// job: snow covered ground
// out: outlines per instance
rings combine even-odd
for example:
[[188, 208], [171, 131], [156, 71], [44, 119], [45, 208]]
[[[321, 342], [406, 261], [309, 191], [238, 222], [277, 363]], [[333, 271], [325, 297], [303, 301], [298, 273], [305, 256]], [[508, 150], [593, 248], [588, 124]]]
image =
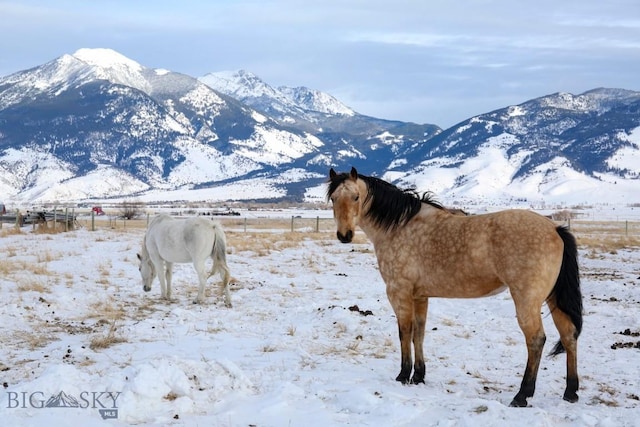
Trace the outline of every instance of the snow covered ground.
[[[403, 426], [407, 425], [434, 426], [633, 426], [640, 420], [640, 348], [640, 247], [615, 250], [580, 249], [585, 312], [584, 330], [579, 342], [580, 402], [573, 404], [563, 401], [565, 355], [542, 361], [536, 393], [525, 409], [507, 407], [520, 383], [527, 354], [509, 293], [476, 300], [435, 299], [430, 302], [425, 351], [427, 358], [426, 384], [405, 387], [394, 380], [400, 365], [396, 321], [386, 297], [371, 246], [360, 233], [355, 244], [342, 245], [329, 233], [250, 233], [228, 229], [228, 260], [232, 273], [233, 308], [225, 308], [213, 285], [208, 289], [206, 305], [193, 305], [196, 277], [190, 264], [175, 265], [173, 302], [160, 301], [157, 281], [150, 293], [143, 292], [135, 258], [144, 229], [87, 229], [55, 234], [36, 234], [28, 227], [14, 235], [6, 224], [0, 232], [0, 317], [2, 324], [0, 331], [0, 418], [5, 426], [131, 425], [222, 426]], [[545, 316], [548, 352], [558, 336], [549, 316]]]

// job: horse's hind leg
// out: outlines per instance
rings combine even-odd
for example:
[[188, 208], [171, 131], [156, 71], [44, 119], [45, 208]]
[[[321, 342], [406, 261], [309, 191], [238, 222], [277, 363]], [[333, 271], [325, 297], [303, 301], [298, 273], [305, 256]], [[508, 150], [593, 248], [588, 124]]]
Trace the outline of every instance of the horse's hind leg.
[[196, 270], [199, 282], [198, 294], [194, 302], [194, 303], [198, 304], [204, 302], [204, 291], [206, 283], [207, 276], [205, 270], [204, 262], [194, 262], [194, 269]]
[[560, 334], [560, 341], [567, 354], [566, 365], [567, 365], [566, 386], [563, 399], [572, 403], [578, 401], [577, 391], [579, 387], [579, 382], [577, 368], [577, 347], [576, 328], [568, 315], [556, 307], [552, 301], [548, 301], [554, 323]]
[[223, 260], [219, 262], [219, 269], [223, 271], [221, 271], [222, 280], [221, 287], [224, 294], [225, 304], [226, 307], [232, 307], [231, 298], [229, 287], [230, 277], [230, 271], [225, 261]]
[[232, 308], [231, 297], [229, 288], [230, 278], [230, 271], [226, 262], [226, 256], [220, 256], [216, 254], [212, 254], [211, 258], [213, 262], [209, 277], [214, 276], [219, 270], [220, 272], [222, 281], [220, 287], [221, 285], [220, 293], [222, 297], [223, 295], [225, 306], [229, 308]]
[[212, 268], [209, 274], [209, 277], [214, 276], [219, 270], [220, 272], [222, 281], [220, 291], [221, 296], [224, 298], [224, 302], [226, 307], [230, 308], [232, 307], [230, 291], [229, 292], [230, 275], [230, 271], [224, 259], [220, 259], [213, 257], [213, 263]]
[[527, 407], [527, 398], [534, 396], [538, 370], [543, 348], [546, 338], [542, 324], [540, 312], [541, 304], [526, 303], [520, 300], [514, 294], [514, 299], [516, 306], [517, 319], [525, 337], [528, 353], [528, 357], [526, 366], [520, 389], [509, 406], [520, 407]]

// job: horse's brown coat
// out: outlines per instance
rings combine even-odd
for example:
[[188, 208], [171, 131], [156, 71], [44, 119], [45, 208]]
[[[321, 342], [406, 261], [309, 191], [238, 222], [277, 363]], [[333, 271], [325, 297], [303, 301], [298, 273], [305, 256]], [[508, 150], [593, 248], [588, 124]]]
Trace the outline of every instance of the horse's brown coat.
[[383, 227], [367, 214], [372, 203], [366, 181], [353, 169], [347, 178], [331, 170], [330, 178], [334, 183], [335, 189], [329, 196], [332, 202], [338, 237], [343, 243], [350, 241], [357, 226], [363, 230], [373, 244], [388, 298], [397, 317], [401, 344], [402, 360], [398, 381], [408, 382], [411, 371], [411, 343], [413, 342], [415, 357], [414, 375], [410, 382], [424, 382], [424, 360], [422, 346], [429, 297], [468, 298], [488, 296], [509, 288], [515, 304], [518, 322], [525, 336], [529, 355], [522, 387], [511, 405], [526, 406], [526, 398], [533, 395], [540, 358], [545, 340], [540, 311], [542, 305], [548, 298], [554, 321], [561, 335], [561, 341], [567, 351], [568, 383], [565, 399], [576, 400], [577, 379], [576, 344], [579, 331], [565, 313], [556, 309], [555, 298], [552, 293], [562, 267], [564, 243], [552, 221], [533, 212], [522, 210], [510, 210], [475, 216], [456, 215], [436, 205], [422, 203], [419, 211], [404, 224], [391, 230]]

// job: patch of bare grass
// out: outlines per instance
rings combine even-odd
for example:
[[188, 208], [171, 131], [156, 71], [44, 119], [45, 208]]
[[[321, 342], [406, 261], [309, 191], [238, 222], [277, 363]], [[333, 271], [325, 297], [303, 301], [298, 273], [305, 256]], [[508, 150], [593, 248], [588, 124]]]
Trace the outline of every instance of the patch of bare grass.
[[8, 226], [3, 224], [3, 226], [0, 230], [0, 237], [4, 237], [14, 235], [18, 235], [23, 234], [21, 228], [13, 226]]
[[23, 292], [30, 292], [29, 291], [41, 293], [46, 293], [51, 292], [50, 286], [44, 281], [39, 278], [35, 277], [25, 277], [19, 279], [16, 283], [18, 292]]
[[572, 224], [571, 230], [576, 237], [579, 247], [590, 249], [599, 253], [608, 253], [615, 254], [620, 250], [640, 247], [640, 223], [633, 222], [605, 221], [595, 222], [586, 221]]
[[597, 257], [597, 254], [607, 253], [615, 255], [621, 250], [636, 248], [640, 248], [640, 237], [619, 235], [614, 235], [603, 233], [595, 235], [591, 234], [587, 235], [577, 236], [577, 242], [579, 247], [591, 250], [590, 251], [590, 257]]
[[17, 256], [18, 252], [17, 247], [10, 245], [4, 247], [4, 253], [7, 258], [13, 257]]
[[277, 351], [277, 347], [274, 345], [270, 344], [266, 344], [261, 348], [262, 352], [267, 353], [273, 352]]
[[24, 340], [27, 346], [30, 350], [34, 350], [45, 347], [52, 342], [60, 340], [58, 338], [50, 334], [32, 333], [25, 333], [21, 335], [21, 340]]
[[107, 319], [114, 322], [117, 320], [122, 320], [126, 317], [126, 313], [125, 308], [119, 305], [115, 305], [110, 299], [106, 301], [99, 301], [90, 305], [89, 314], [88, 318], [102, 319], [103, 323]]
[[117, 328], [115, 318], [111, 323], [108, 331], [106, 335], [102, 335], [96, 336], [91, 339], [89, 347], [93, 350], [96, 350], [108, 348], [116, 344], [126, 342], [126, 338], [116, 335]]
[[36, 255], [36, 259], [38, 263], [45, 263], [57, 260], [57, 259], [61, 259], [64, 255], [61, 253], [54, 254], [47, 250], [42, 252], [38, 251]]

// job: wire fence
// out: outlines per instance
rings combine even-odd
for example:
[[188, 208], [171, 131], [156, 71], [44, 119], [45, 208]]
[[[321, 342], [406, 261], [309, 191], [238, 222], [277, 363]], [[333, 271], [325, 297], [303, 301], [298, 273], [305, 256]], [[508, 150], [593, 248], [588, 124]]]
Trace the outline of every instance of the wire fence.
[[[292, 216], [288, 218], [284, 217], [268, 217], [262, 218], [258, 217], [224, 216], [202, 216], [220, 222], [225, 231], [244, 232], [307, 232], [312, 233], [335, 232], [335, 223], [333, 219], [319, 216], [311, 217]], [[117, 229], [121, 230], [146, 228], [153, 215], [147, 215], [133, 219], [127, 219], [120, 217], [111, 217], [81, 216], [75, 221], [79, 226], [90, 230], [107, 229]]]
[[[225, 230], [239, 233], [262, 232], [269, 232], [282, 233], [287, 232], [310, 233], [335, 233], [335, 223], [330, 212], [322, 212], [322, 214], [314, 216], [312, 214], [288, 216], [276, 213], [263, 217], [256, 215], [203, 216], [220, 222]], [[73, 229], [82, 228], [94, 231], [102, 229], [121, 230], [145, 229], [155, 213], [141, 215], [133, 219], [128, 219], [121, 216], [111, 215], [98, 215], [94, 212], [79, 212], [71, 211], [60, 213], [54, 216], [48, 214], [43, 221], [30, 221], [26, 224], [19, 222], [15, 215], [7, 215], [0, 217], [0, 228], [15, 227], [21, 227], [44, 228], [50, 231], [68, 231]], [[554, 221], [559, 225], [565, 225], [578, 237], [591, 237], [604, 235], [626, 237], [640, 238], [640, 219], [612, 219], [600, 220], [594, 217], [589, 218], [558, 220]], [[181, 217], [196, 216], [194, 215], [184, 215]]]

